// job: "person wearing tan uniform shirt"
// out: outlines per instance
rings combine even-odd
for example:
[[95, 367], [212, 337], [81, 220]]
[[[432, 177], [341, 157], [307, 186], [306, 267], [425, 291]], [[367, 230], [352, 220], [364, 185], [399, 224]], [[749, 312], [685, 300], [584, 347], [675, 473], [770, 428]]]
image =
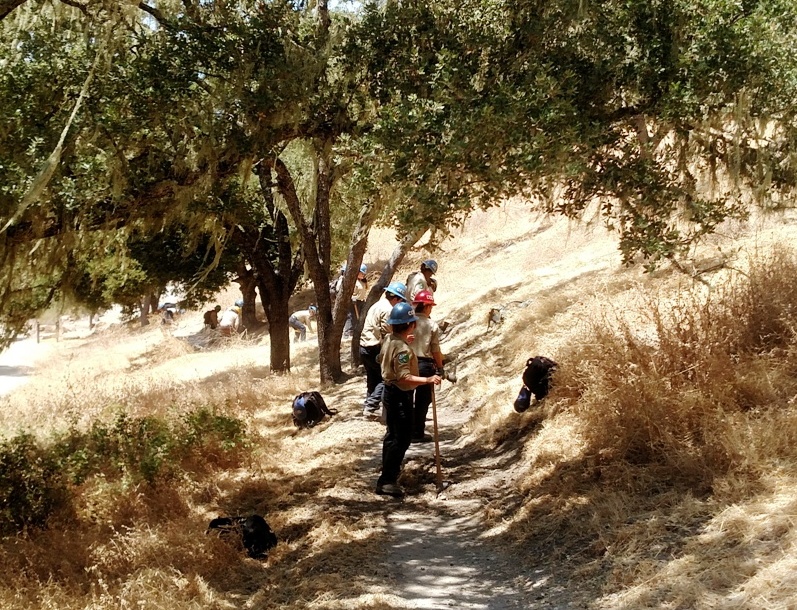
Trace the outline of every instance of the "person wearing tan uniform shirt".
[[390, 316], [387, 321], [391, 326], [391, 333], [384, 342], [380, 355], [382, 376], [385, 384], [383, 399], [386, 412], [387, 432], [383, 440], [382, 459], [382, 471], [376, 485], [376, 493], [399, 497], [403, 495], [403, 491], [397, 483], [404, 457], [411, 441], [412, 429], [413, 397], [414, 389], [423, 384], [440, 384], [441, 378], [436, 375], [425, 377], [418, 376], [418, 360], [410, 346], [414, 338], [415, 324], [417, 320], [411, 305], [407, 303], [399, 303], [392, 308]]
[[378, 420], [380, 416], [380, 407], [384, 386], [382, 382], [381, 367], [378, 360], [382, 341], [390, 332], [390, 327], [386, 322], [394, 305], [404, 301], [406, 290], [405, 284], [398, 282], [393, 282], [385, 288], [384, 296], [367, 311], [360, 339], [359, 356], [366, 372], [367, 390], [363, 411], [363, 416], [369, 419]]
[[[429, 290], [433, 292], [435, 289], [431, 287], [434, 279], [432, 276], [437, 272], [438, 266], [436, 261], [430, 259], [425, 261], [421, 265], [420, 270], [410, 274], [407, 279], [407, 295], [409, 304], [413, 302], [418, 292], [422, 290]], [[436, 288], [436, 280], [434, 284]]]
[[[417, 293], [413, 302], [417, 319], [414, 335], [415, 339], [410, 346], [418, 359], [419, 367], [419, 375], [424, 377], [437, 374], [443, 367], [443, 356], [440, 348], [439, 339], [440, 332], [437, 323], [429, 317], [432, 308], [435, 304], [433, 295], [430, 291], [422, 290]], [[432, 437], [424, 432], [426, 418], [429, 406], [432, 401], [432, 385], [421, 385], [415, 391], [413, 415], [412, 443], [419, 443], [432, 441]]]

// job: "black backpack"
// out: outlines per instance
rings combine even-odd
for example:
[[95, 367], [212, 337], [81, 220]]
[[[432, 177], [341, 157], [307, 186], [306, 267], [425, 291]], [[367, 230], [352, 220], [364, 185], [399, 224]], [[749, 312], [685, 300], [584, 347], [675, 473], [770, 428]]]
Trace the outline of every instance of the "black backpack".
[[293, 400], [292, 405], [292, 416], [294, 425], [301, 428], [308, 428], [312, 427], [324, 419], [326, 415], [332, 416], [338, 411], [329, 409], [320, 393], [316, 391], [299, 393]]
[[552, 375], [558, 365], [555, 361], [543, 356], [536, 356], [528, 360], [522, 376], [523, 381], [523, 385], [514, 404], [514, 409], [518, 412], [525, 412], [530, 406], [532, 393], [538, 403], [548, 395]]
[[248, 517], [237, 516], [233, 517], [221, 517], [211, 520], [206, 533], [216, 529], [220, 535], [227, 536], [234, 534], [240, 536], [243, 545], [250, 557], [257, 559], [265, 559], [269, 550], [277, 545], [278, 540], [275, 534], [262, 516], [252, 515]]

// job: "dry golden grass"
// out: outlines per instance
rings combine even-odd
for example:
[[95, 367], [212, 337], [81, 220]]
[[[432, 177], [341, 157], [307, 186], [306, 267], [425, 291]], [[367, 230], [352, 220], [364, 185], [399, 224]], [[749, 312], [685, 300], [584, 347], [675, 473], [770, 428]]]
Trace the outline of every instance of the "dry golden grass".
[[494, 504], [488, 512], [495, 535], [508, 535], [523, 548], [542, 548], [554, 559], [568, 562], [577, 578], [602, 582], [605, 596], [594, 600], [596, 606], [610, 608], [794, 608], [796, 601], [792, 574], [797, 531], [793, 525], [797, 495], [793, 490], [797, 459], [797, 257], [794, 252], [776, 249], [771, 255], [753, 260], [747, 270], [727, 278], [710, 292], [701, 287], [660, 294], [617, 294], [618, 300], [608, 297], [576, 334], [561, 344], [556, 357], [560, 364], [554, 392], [536, 412], [518, 417], [484, 409], [472, 420], [470, 428], [489, 447], [520, 450], [525, 464], [517, 474], [518, 491], [525, 499], [507, 511]]
[[[710, 292], [663, 271], [650, 278], [618, 267], [614, 243], [536, 218], [519, 224], [514, 203], [434, 254], [440, 263], [441, 302], [433, 317], [454, 322], [442, 346], [458, 359], [460, 382], [440, 389], [446, 476], [456, 481], [449, 494], [480, 503], [485, 543], [497, 540], [515, 563], [556, 571], [578, 603], [593, 608], [794, 608], [797, 490], [797, 347], [794, 342], [797, 265], [788, 250], [713, 276]], [[364, 385], [359, 377], [324, 394], [340, 414], [312, 430], [296, 431], [287, 407], [295, 393], [315, 387], [317, 356], [311, 342], [293, 347], [291, 375], [270, 375], [267, 344], [239, 340], [200, 351], [156, 329], [122, 329], [65, 346], [48, 359], [48, 374], [1, 401], [0, 430], [7, 436], [24, 427], [46, 438], [52, 431], [111, 417], [121, 408], [132, 415], [176, 417], [194, 407], [208, 405], [247, 421], [257, 444], [243, 465], [192, 469], [191, 475], [151, 485], [95, 478], [84, 483], [71, 513], [62, 515], [49, 528], [0, 541], [0, 608], [114, 609], [118, 608], [395, 609], [414, 605], [390, 588], [391, 575], [380, 560], [391, 543], [386, 525], [394, 506], [371, 492], [379, 464], [379, 427], [358, 418]], [[248, 559], [236, 544], [203, 533], [211, 517], [263, 513], [281, 540], [265, 562]], [[554, 390], [545, 402], [520, 415], [511, 410], [525, 360], [540, 353], [560, 362]], [[411, 491], [410, 510], [427, 511], [434, 500], [434, 463], [421, 456], [408, 462], [402, 483]], [[485, 315], [493, 306], [505, 306], [506, 321], [488, 332]], [[422, 252], [397, 274], [402, 278], [428, 253]]]

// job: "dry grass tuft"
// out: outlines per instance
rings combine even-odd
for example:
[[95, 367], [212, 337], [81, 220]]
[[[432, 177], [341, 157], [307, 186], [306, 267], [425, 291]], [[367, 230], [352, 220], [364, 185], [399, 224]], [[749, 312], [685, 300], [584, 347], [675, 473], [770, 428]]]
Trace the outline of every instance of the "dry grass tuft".
[[595, 607], [632, 609], [649, 608], [791, 608], [795, 592], [791, 577], [797, 532], [792, 516], [797, 505], [793, 476], [797, 463], [797, 261], [796, 253], [782, 249], [753, 261], [747, 271], [736, 273], [709, 292], [704, 287], [653, 294], [632, 289], [605, 301], [600, 314], [581, 317], [582, 323], [553, 356], [560, 364], [552, 393], [543, 404], [522, 415], [481, 408], [468, 425], [486, 447], [521, 452], [525, 465], [517, 476], [520, 502], [495, 501], [486, 508], [493, 535], [508, 536], [523, 548], [532, 548], [553, 560], [569, 563], [577, 580], [601, 582], [605, 592]]

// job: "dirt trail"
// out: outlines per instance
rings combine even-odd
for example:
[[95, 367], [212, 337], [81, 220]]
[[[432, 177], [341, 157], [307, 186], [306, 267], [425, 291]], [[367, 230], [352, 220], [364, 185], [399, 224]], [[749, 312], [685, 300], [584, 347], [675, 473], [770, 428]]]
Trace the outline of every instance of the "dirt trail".
[[[555, 610], [568, 610], [583, 607], [557, 578], [553, 565], [544, 565], [530, 571], [515, 557], [516, 550], [502, 546], [489, 537], [483, 518], [488, 496], [471, 493], [474, 487], [505, 487], [505, 474], [488, 464], [490, 457], [462, 465], [450, 463], [450, 456], [458, 451], [464, 438], [461, 430], [470, 416], [467, 409], [448, 404], [445, 389], [438, 397], [440, 445], [443, 468], [443, 480], [452, 484], [438, 495], [433, 490], [416, 495], [410, 494], [401, 500], [385, 498], [384, 513], [390, 540], [378, 562], [380, 572], [390, 576], [385, 589], [395, 607], [429, 610], [449, 609], [510, 610], [519, 608]], [[407, 468], [412, 470], [414, 465], [428, 466], [434, 459], [434, 444], [411, 445], [406, 457]], [[382, 439], [373, 444], [373, 468], [377, 469]], [[426, 431], [432, 432], [431, 409]]]

